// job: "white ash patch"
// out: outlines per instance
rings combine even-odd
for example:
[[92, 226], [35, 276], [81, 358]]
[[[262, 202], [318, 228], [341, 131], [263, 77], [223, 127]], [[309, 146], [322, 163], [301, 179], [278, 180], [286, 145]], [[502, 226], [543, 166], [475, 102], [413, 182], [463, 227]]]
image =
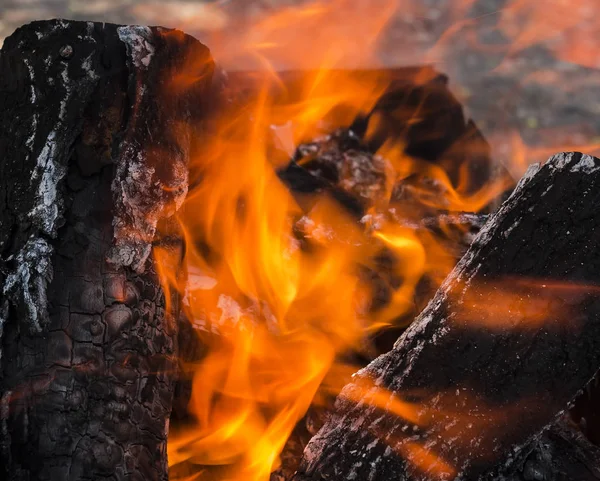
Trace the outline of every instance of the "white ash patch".
[[[381, 213], [376, 213], [372, 214], [367, 214], [363, 216], [359, 221], [367, 228], [369, 232], [380, 230], [384, 225], [386, 221], [386, 216]], [[389, 209], [389, 210], [392, 215], [395, 214], [395, 208]]]
[[86, 27], [87, 38], [95, 43], [96, 43], [96, 41], [93, 36], [95, 26], [94, 22], [88, 21]]
[[98, 75], [95, 71], [92, 66], [92, 61], [93, 53], [84, 59], [84, 60], [82, 64], [82, 68], [90, 79], [95, 80], [99, 79]]
[[53, 249], [45, 239], [31, 237], [15, 257], [8, 260], [14, 260], [17, 266], [15, 271], [7, 276], [2, 293], [16, 304], [24, 307], [27, 324], [32, 332], [41, 332], [43, 326], [47, 321], [46, 290], [53, 277], [52, 263], [50, 259]]
[[121, 41], [126, 44], [130, 56], [135, 66], [139, 68], [148, 67], [155, 51], [152, 41], [153, 36], [152, 31], [150, 28], [142, 26], [124, 26], [117, 29], [118, 34]]
[[196, 318], [191, 321], [192, 327], [194, 329], [198, 331], [209, 332], [210, 332], [207, 325], [207, 321], [203, 318]]
[[[60, 213], [59, 184], [66, 174], [66, 167], [62, 165], [61, 158], [65, 154], [59, 151], [58, 139], [64, 132], [64, 124], [66, 117], [68, 105], [74, 90], [68, 74], [68, 64], [65, 63], [61, 76], [65, 90], [64, 96], [61, 100], [56, 128], [50, 132], [37, 158], [36, 165], [32, 175], [32, 182], [38, 182], [36, 201], [29, 214], [43, 232], [54, 237]], [[33, 119], [32, 133], [25, 143], [33, 153], [33, 149], [37, 132], [38, 119], [36, 114]], [[91, 55], [87, 60], [89, 61], [88, 78], [93, 81], [98, 78], [96, 74], [91, 67]], [[62, 21], [57, 24], [64, 29], [68, 26], [67, 22]], [[31, 72], [32, 82], [35, 74]]]
[[70, 80], [68, 76], [68, 64], [65, 63], [63, 70], [61, 73], [61, 75], [66, 92], [65, 97], [61, 101], [60, 106], [59, 117], [59, 121], [64, 122], [66, 116], [66, 112], [67, 104], [70, 98], [72, 90], [70, 84]]
[[38, 157], [36, 166], [32, 176], [32, 181], [39, 181], [37, 190], [36, 201], [29, 215], [43, 232], [51, 236], [55, 235], [59, 213], [58, 185], [66, 173], [65, 167], [58, 162], [57, 153], [56, 131], [52, 131], [47, 138], [44, 146]]
[[243, 311], [241, 307], [234, 299], [227, 295], [221, 294], [218, 300], [217, 306], [221, 311], [221, 315], [218, 323], [222, 325], [228, 322], [230, 322], [234, 324], [238, 323], [243, 314]]
[[135, 153], [133, 147], [129, 145], [125, 148], [117, 166], [117, 172], [112, 185], [113, 192], [118, 196], [118, 204], [122, 205], [125, 212], [116, 214], [113, 222], [117, 239], [117, 250], [109, 256], [113, 263], [125, 265], [134, 265], [136, 270], [141, 271], [151, 251], [151, 242], [155, 234], [157, 220], [148, 222], [144, 213], [146, 209], [144, 196], [140, 194], [152, 189], [154, 169], [146, 165], [146, 161], [141, 148]]
[[507, 238], [514, 229], [516, 227], [520, 224], [521, 220], [521, 218], [519, 218], [509, 227], [504, 231], [502, 235], [503, 235], [504, 238]]
[[187, 194], [188, 182], [187, 153], [169, 159], [173, 177], [170, 184], [166, 185], [155, 176], [155, 169], [148, 164], [144, 148], [134, 143], [125, 143], [117, 162], [117, 171], [112, 184], [112, 189], [117, 209], [113, 223], [114, 227], [115, 245], [107, 258], [112, 264], [131, 267], [138, 272], [143, 272], [146, 261], [151, 252], [151, 246], [159, 219], [173, 214], [183, 203]]
[[573, 152], [566, 153], [565, 152], [554, 155], [544, 164], [555, 170], [560, 170], [564, 169], [564, 167], [570, 163], [573, 157]]
[[284, 124], [280, 125], [273, 124], [269, 126], [273, 134], [276, 141], [276, 146], [288, 154], [288, 156], [293, 157], [297, 147], [294, 140], [293, 131], [293, 126], [291, 121], [289, 121]]
[[36, 102], [37, 100], [37, 96], [35, 90], [35, 75], [33, 67], [27, 58], [23, 60], [29, 72], [31, 84], [30, 87], [30, 91], [31, 95], [30, 96], [31, 102], [32, 104]]
[[[34, 84], [35, 80], [35, 75], [33, 67], [27, 58], [23, 60], [28, 69], [30, 77], [31, 82], [30, 91], [30, 100], [32, 105], [36, 103], [37, 97]], [[32, 150], [37, 130], [38, 120], [38, 114], [34, 113], [32, 120], [32, 131], [30, 135], [26, 141], [26, 145], [30, 151]]]
[[284, 259], [288, 260], [292, 260], [295, 254], [299, 252], [301, 248], [301, 242], [292, 236], [288, 237], [288, 242], [283, 254]]
[[[268, 330], [272, 333], [276, 335], [281, 335], [280, 323], [270, 307], [270, 305], [265, 301], [260, 301], [260, 308], [259, 312], [264, 319], [266, 323]], [[252, 316], [255, 318], [257, 316]]]
[[198, 290], [209, 290], [215, 287], [217, 283], [216, 279], [194, 266], [188, 266], [188, 279], [186, 283], [186, 288], [193, 291]]
[[600, 165], [597, 164], [595, 158], [591, 156], [584, 154], [578, 163], [571, 167], [571, 172], [575, 172], [592, 173], [600, 169]]
[[38, 115], [39, 114], [35, 113], [32, 118], [32, 130], [30, 136], [27, 138], [26, 143], [27, 148], [32, 152], [33, 150], [38, 124]]
[[335, 235], [334, 230], [330, 227], [322, 224], [318, 224], [307, 236], [307, 238], [311, 238], [320, 241], [326, 241], [334, 239]]
[[325, 242], [323, 241], [333, 240], [335, 237], [335, 233], [333, 229], [329, 226], [322, 224], [317, 224], [314, 220], [309, 217], [305, 215], [303, 216], [297, 221], [296, 226], [305, 233], [306, 238], [315, 239], [313, 240]]
[[39, 40], [43, 39], [45, 36], [50, 35], [58, 30], [59, 28], [64, 30], [68, 28], [70, 24], [70, 22], [66, 20], [62, 19], [58, 19], [56, 22], [49, 31], [45, 32], [39, 30], [35, 32], [38, 39]]
[[[119, 157], [116, 162], [117, 168], [112, 187], [116, 209], [113, 225], [114, 229], [115, 244], [108, 257], [108, 261], [119, 266], [131, 266], [136, 272], [143, 272], [146, 261], [151, 251], [151, 246], [159, 219], [170, 216], [181, 207], [187, 194], [188, 185], [187, 152], [185, 145], [189, 139], [181, 138], [181, 152], [173, 152], [170, 158], [162, 160], [169, 163], [171, 171], [168, 183], [157, 177], [146, 152], [154, 147], [151, 143], [152, 139], [147, 119], [134, 117], [129, 120], [128, 130], [133, 129], [128, 138], [133, 139], [137, 137], [145, 139], [143, 145], [139, 140], [126, 140], [122, 143]], [[147, 68], [155, 51], [152, 40], [154, 34], [150, 28], [138, 26], [118, 27], [118, 36], [126, 45], [132, 68], [143, 69]], [[136, 93], [136, 104], [141, 104], [146, 101], [145, 89], [142, 85]]]

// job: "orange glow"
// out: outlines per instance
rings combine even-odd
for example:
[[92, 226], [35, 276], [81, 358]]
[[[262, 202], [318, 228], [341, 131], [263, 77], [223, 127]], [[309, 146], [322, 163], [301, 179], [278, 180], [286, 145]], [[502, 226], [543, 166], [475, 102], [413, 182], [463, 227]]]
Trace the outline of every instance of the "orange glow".
[[455, 291], [455, 301], [453, 305], [453, 321], [466, 326], [481, 327], [494, 330], [519, 329], [537, 329], [543, 326], [549, 327], [570, 324], [576, 325], [570, 313], [570, 307], [579, 304], [588, 296], [600, 292], [600, 287], [573, 283], [560, 283], [551, 280], [519, 278], [510, 277], [483, 284], [470, 284], [468, 289], [463, 293], [464, 286], [459, 286]]
[[420, 471], [434, 476], [439, 479], [450, 479], [455, 476], [456, 471], [453, 467], [443, 460], [435, 455], [430, 451], [418, 444], [409, 442], [401, 445], [400, 450], [403, 456], [416, 467]]
[[475, 192], [469, 193], [471, 187], [466, 174], [466, 165], [461, 169], [459, 181], [455, 187], [447, 173], [441, 166], [407, 156], [399, 145], [387, 143], [377, 152], [392, 163], [400, 179], [416, 174], [435, 180], [444, 188], [442, 196], [428, 190], [416, 187], [414, 190], [421, 204], [440, 210], [446, 210], [460, 212], [478, 212], [507, 189], [514, 184], [514, 179], [505, 175], [500, 175], [489, 183]]
[[399, 398], [388, 390], [378, 386], [370, 379], [365, 377], [361, 377], [353, 380], [351, 387], [343, 391], [342, 396], [355, 402], [361, 402], [368, 405], [376, 407], [381, 410], [387, 412], [415, 425], [420, 425], [424, 422], [423, 417], [423, 413], [420, 405], [407, 402]]
[[[511, 437], [519, 428], [518, 424], [510, 424], [511, 420], [535, 411], [536, 402], [535, 398], [522, 399], [508, 404], [500, 405], [491, 404], [484, 398], [478, 397], [471, 388], [458, 385], [454, 391], [428, 392], [424, 390], [409, 390], [405, 395], [409, 402], [380, 385], [363, 372], [355, 376], [351, 384], [344, 388], [340, 396], [364, 405], [372, 406], [399, 419], [409, 429], [402, 429], [393, 435], [384, 427], [387, 423], [378, 423], [366, 424], [365, 428], [375, 437], [382, 440], [411, 464], [412, 468], [440, 479], [452, 479], [457, 469], [435, 452], [443, 446], [460, 465], [462, 461], [488, 458], [493, 459], [499, 454], [494, 451], [498, 438], [504, 436]], [[423, 439], [422, 443], [414, 439]], [[379, 413], [373, 415], [379, 417]]]
[[375, 5], [371, 2], [343, 0], [305, 2], [302, 6], [284, 7], [274, 11], [269, 15], [260, 17], [249, 25], [232, 35], [228, 31], [211, 39], [212, 50], [216, 58], [228, 65], [247, 65], [249, 55], [255, 58], [254, 65], [269, 65], [281, 70], [292, 68], [297, 69], [331, 69], [337, 67], [347, 67], [371, 66], [375, 57], [374, 53], [381, 34], [396, 12], [416, 9], [412, 1], [382, 0]]
[[600, 60], [598, 46], [584, 38], [588, 35], [595, 36], [598, 32], [600, 25], [598, 18], [599, 7], [590, 2], [581, 2], [566, 0], [553, 0], [543, 5], [538, 3], [525, 0], [513, 0], [501, 10], [501, 16], [498, 23], [502, 31], [510, 40], [510, 54], [535, 45], [544, 44], [562, 60], [596, 68]]

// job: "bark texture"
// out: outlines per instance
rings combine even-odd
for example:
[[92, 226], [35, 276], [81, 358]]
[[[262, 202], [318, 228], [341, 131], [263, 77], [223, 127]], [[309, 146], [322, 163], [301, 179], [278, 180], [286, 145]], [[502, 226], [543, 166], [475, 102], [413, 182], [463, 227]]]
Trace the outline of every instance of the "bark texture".
[[[166, 441], [176, 374], [177, 338], [177, 298], [167, 313], [164, 295], [149, 257], [157, 226], [181, 204], [187, 190], [187, 163], [191, 140], [190, 119], [199, 114], [213, 68], [208, 50], [192, 38], [172, 30], [56, 20], [27, 24], [6, 40], [0, 56], [0, 368], [0, 478], [14, 480], [100, 479], [167, 480]], [[172, 89], [190, 58], [194, 59], [196, 81], [187, 89]]]
[[[317, 480], [542, 479], [595, 479], [598, 475], [598, 449], [586, 442], [584, 450], [572, 431], [557, 427], [557, 420], [600, 368], [600, 278], [597, 255], [600, 249], [600, 237], [595, 233], [600, 223], [600, 160], [576, 152], [553, 156], [543, 167], [532, 166], [510, 197], [487, 224], [431, 302], [390, 351], [359, 372], [337, 400], [335, 412], [308, 445], [296, 480]], [[547, 457], [548, 452], [561, 453], [555, 467], [576, 458], [583, 450], [591, 466], [577, 476], [571, 471], [546, 469], [537, 474], [523, 471], [529, 460]], [[564, 448], [571, 444], [580, 446], [571, 451]]]

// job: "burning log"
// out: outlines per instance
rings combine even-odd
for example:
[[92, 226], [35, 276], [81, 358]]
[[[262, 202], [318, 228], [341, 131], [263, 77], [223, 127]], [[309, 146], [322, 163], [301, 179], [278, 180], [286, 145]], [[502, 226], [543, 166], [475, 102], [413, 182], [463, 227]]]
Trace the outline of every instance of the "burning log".
[[[180, 205], [187, 192], [187, 164], [190, 148], [190, 118], [199, 112], [213, 66], [208, 50], [196, 40], [173, 30], [60, 21], [36, 22], [21, 28], [5, 41], [0, 58], [0, 153], [0, 321], [1, 345], [0, 388], [0, 475], [1, 479], [97, 479], [107, 476], [117, 479], [167, 479], [166, 441], [176, 373], [178, 300], [174, 295], [168, 307], [150, 258], [156, 227]], [[204, 79], [180, 95], [164, 90], [190, 54], [205, 60], [196, 75]]]
[[[371, 79], [366, 72], [352, 73], [367, 82], [387, 85], [370, 111], [349, 120], [349, 124], [315, 141], [301, 144], [295, 150], [292, 163], [279, 172], [280, 177], [296, 193], [307, 193], [327, 189], [352, 214], [360, 218], [374, 206], [402, 204], [405, 208], [411, 202], [411, 220], [418, 222], [423, 218], [446, 208], [456, 211], [458, 206], [449, 204], [433, 206], [421, 198], [427, 195], [443, 199], [447, 185], [440, 185], [439, 173], [443, 172], [448, 184], [469, 186], [460, 193], [466, 197], [489, 184], [491, 178], [497, 178], [499, 191], [512, 187], [512, 182], [492, 161], [489, 145], [473, 122], [465, 117], [462, 106], [449, 89], [447, 77], [427, 67], [392, 70], [388, 72], [374, 71]], [[399, 159], [385, 158], [394, 149], [401, 152], [405, 158], [419, 159], [422, 164], [421, 171], [402, 176], [397, 180]], [[294, 92], [294, 77], [289, 73], [282, 77], [286, 88]], [[486, 207], [486, 203], [473, 202], [462, 210], [481, 211]]]
[[599, 451], [572, 428], [561, 423], [560, 417], [600, 368], [599, 274], [593, 258], [600, 245], [594, 233], [598, 223], [598, 197], [600, 160], [577, 153], [555, 155], [542, 167], [532, 166], [508, 200], [490, 220], [428, 306], [390, 351], [356, 374], [353, 382], [342, 391], [332, 416], [308, 445], [296, 480], [389, 479], [554, 479], [560, 473], [568, 479], [599, 479]]

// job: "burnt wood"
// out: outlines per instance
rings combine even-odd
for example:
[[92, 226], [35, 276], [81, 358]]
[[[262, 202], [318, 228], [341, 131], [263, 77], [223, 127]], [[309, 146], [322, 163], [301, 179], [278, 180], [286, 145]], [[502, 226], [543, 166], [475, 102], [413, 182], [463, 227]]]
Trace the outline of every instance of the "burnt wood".
[[[404, 154], [427, 164], [440, 165], [454, 185], [469, 185], [463, 194], [475, 192], [489, 183], [490, 179], [509, 175], [502, 167], [493, 164], [489, 145], [473, 121], [466, 117], [461, 104], [452, 93], [446, 76], [428, 67], [408, 67], [385, 70], [335, 72], [339, 75], [372, 85], [380, 84], [379, 90], [385, 89], [371, 111], [358, 115], [350, 125], [336, 130], [323, 138], [297, 146], [292, 162], [278, 173], [280, 177], [296, 195], [302, 204], [302, 194], [327, 191], [354, 216], [360, 218], [373, 206], [381, 203], [389, 167], [387, 161], [376, 155], [387, 141], [401, 147]], [[409, 190], [412, 185], [418, 185], [421, 190], [432, 190], [432, 195], [443, 195], [436, 183], [420, 174], [414, 174], [408, 178], [391, 180], [394, 187], [390, 202], [391, 206], [414, 203], [413, 221], [418, 222], [421, 218], [437, 213], [412, 199]], [[273, 94], [287, 103], [299, 100], [300, 80], [303, 76], [298, 72], [281, 72], [281, 82]], [[252, 77], [251, 73], [236, 73], [234, 81], [246, 86]], [[499, 206], [495, 204], [485, 210]]]
[[[0, 440], [0, 479], [15, 480], [168, 480], [166, 449], [167, 431], [177, 373], [177, 297], [168, 311], [149, 253], [157, 225], [176, 209], [187, 192], [187, 164], [191, 141], [190, 120], [199, 114], [213, 67], [208, 50], [196, 40], [179, 32], [164, 29], [56, 20], [27, 24], [5, 40], [0, 57]], [[193, 56], [198, 80], [192, 88], [176, 90], [170, 84]]]
[[[344, 389], [328, 422], [308, 444], [296, 481], [358, 479], [362, 480], [499, 479], [594, 479], [598, 478], [598, 448], [587, 442], [581, 445], [574, 431], [557, 426], [558, 420], [600, 368], [600, 272], [598, 266], [600, 211], [600, 160], [577, 152], [555, 155], [543, 167], [533, 166], [498, 212], [487, 223], [461, 261], [411, 327], [398, 340], [393, 349], [356, 374], [353, 382]], [[531, 471], [537, 458], [546, 463], [538, 475]], [[425, 452], [434, 455], [439, 463], [426, 462]]]
[[569, 417], [562, 417], [533, 441], [522, 451], [509, 468], [505, 468], [499, 479], [504, 479], [508, 481], [595, 481], [600, 479], [600, 448], [592, 444], [586, 436], [580, 431], [579, 427], [574, 425]]

